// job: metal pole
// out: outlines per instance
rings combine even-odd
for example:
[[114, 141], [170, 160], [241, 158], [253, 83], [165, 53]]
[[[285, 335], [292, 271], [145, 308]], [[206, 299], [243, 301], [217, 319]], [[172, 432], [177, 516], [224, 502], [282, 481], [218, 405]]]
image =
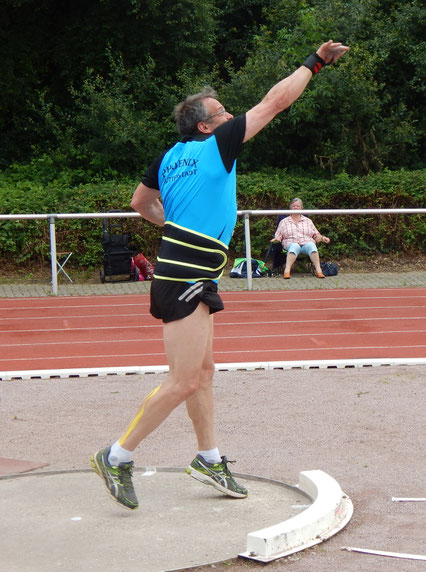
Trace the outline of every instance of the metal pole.
[[245, 237], [246, 251], [247, 273], [247, 288], [249, 291], [252, 290], [252, 275], [251, 252], [250, 228], [249, 213], [244, 213], [244, 223]]
[[56, 296], [58, 293], [57, 268], [56, 267], [57, 256], [56, 247], [55, 216], [53, 215], [49, 217], [50, 233], [50, 246], [51, 268], [51, 274], [52, 278], [51, 282], [52, 286], [52, 294]]

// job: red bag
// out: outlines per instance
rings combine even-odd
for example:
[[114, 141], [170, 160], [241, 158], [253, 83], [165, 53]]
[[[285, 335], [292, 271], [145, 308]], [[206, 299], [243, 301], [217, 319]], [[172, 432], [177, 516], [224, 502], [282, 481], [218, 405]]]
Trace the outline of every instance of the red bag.
[[141, 253], [133, 258], [134, 263], [139, 271], [139, 280], [153, 280], [154, 267], [152, 265], [142, 253]]

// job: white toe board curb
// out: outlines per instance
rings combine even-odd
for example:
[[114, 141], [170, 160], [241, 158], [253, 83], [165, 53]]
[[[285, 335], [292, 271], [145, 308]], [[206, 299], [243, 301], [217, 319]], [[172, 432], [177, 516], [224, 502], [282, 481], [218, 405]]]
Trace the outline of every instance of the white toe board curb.
[[298, 488], [309, 496], [313, 502], [311, 506], [301, 513], [283, 522], [248, 534], [247, 539], [247, 550], [239, 556], [264, 562], [268, 562], [297, 552], [317, 544], [329, 538], [344, 528], [351, 518], [353, 513], [353, 505], [348, 496], [343, 493], [337, 481], [321, 470], [300, 471]]

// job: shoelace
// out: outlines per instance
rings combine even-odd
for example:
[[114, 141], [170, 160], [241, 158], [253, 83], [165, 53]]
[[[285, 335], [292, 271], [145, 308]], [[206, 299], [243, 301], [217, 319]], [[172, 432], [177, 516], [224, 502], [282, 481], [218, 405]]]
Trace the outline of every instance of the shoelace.
[[231, 476], [231, 474], [230, 470], [227, 465], [229, 464], [227, 463], [234, 463], [237, 461], [232, 461], [228, 460], [226, 456], [223, 456], [222, 458], [222, 462], [224, 466], [224, 471], [226, 475]]
[[133, 463], [131, 463], [124, 466], [120, 466], [120, 477], [121, 481], [125, 488], [129, 488], [133, 487], [131, 478], [133, 473]]

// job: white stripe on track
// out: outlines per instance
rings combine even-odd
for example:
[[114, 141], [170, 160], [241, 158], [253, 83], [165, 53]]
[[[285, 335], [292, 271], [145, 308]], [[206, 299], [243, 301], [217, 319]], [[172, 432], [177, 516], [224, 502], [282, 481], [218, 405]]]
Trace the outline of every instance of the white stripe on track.
[[[224, 336], [219, 335], [215, 336], [215, 340], [231, 340], [236, 339], [241, 340], [254, 338], [260, 339], [306, 337], [310, 338], [319, 336], [323, 337], [332, 336], [364, 336], [379, 335], [412, 334], [426, 333], [426, 329], [422, 330], [404, 330], [347, 332], [322, 332], [314, 333], [310, 332], [300, 333], [272, 334], [259, 335], [255, 334], [246, 335]], [[132, 339], [133, 338], [120, 340], [115, 338], [112, 340], [93, 340], [71, 341], [67, 340], [59, 342], [57, 341], [52, 342], [28, 343], [12, 343], [0, 344], [0, 348], [33, 347], [56, 346], [64, 345], [69, 346], [83, 344], [94, 344], [99, 345], [103, 344], [138, 343], [143, 343], [140, 338]], [[163, 337], [158, 338], [150, 338], [148, 343], [155, 342], [163, 342]]]
[[[92, 319], [107, 318], [112, 320], [114, 319], [135, 318], [147, 316], [154, 321], [154, 318], [148, 313], [134, 313], [130, 314], [87, 314], [70, 315], [65, 314], [50, 316], [31, 316], [9, 317], [0, 317], [1, 321], [18, 321], [39, 320]], [[263, 312], [278, 314], [276, 313], [305, 312], [324, 312], [353, 311], [376, 310], [416, 309], [419, 312], [419, 305], [408, 306], [404, 305], [402, 306], [374, 306], [356, 307], [358, 306], [342, 307], [310, 308], [281, 308]], [[225, 316], [231, 314], [247, 314], [248, 310], [225, 310], [225, 313], [220, 315]], [[157, 323], [156, 319], [153, 325]]]
[[[133, 325], [131, 326], [123, 324], [123, 326], [97, 326], [96, 328], [90, 327], [72, 327], [62, 328], [40, 329], [34, 329], [8, 330], [4, 333], [8, 335], [14, 333], [38, 333], [83, 331], [104, 330], [121, 330], [136, 329], [155, 328], [162, 329], [162, 324]], [[338, 322], [338, 323], [345, 322], [370, 322], [394, 320], [424, 320], [426, 316], [416, 316], [412, 317], [409, 316], [405, 317], [397, 317], [353, 318], [327, 319], [327, 323]], [[215, 329], [216, 330], [223, 326], [238, 326], [259, 325], [282, 324], [294, 324], [294, 320], [274, 320], [276, 321], [250, 322], [217, 322]], [[312, 318], [308, 323], [324, 323], [323, 319], [316, 320]], [[217, 337], [215, 332], [215, 338]], [[142, 342], [143, 340], [138, 340]]]
[[[334, 296], [324, 297], [288, 298], [290, 297], [276, 298], [263, 298], [251, 300], [249, 299], [226, 299], [225, 302], [246, 304], [252, 302], [278, 303], [283, 302], [304, 302], [315, 301], [319, 302], [331, 300], [331, 301], [357, 300], [382, 300], [405, 299], [414, 298], [412, 299], [426, 298], [426, 294], [412, 295], [405, 294], [403, 289], [400, 296], [384, 296], [380, 295], [374, 296], [346, 296], [338, 297]], [[0, 298], [0, 309], [21, 311], [36, 310], [78, 308], [108, 308], [133, 307], [149, 306], [149, 301], [145, 302], [104, 304], [84, 304], [74, 305], [70, 303], [62, 306], [55, 304], [43, 306], [32, 305], [28, 306], [6, 306], [2, 307], [2, 303]], [[222, 298], [230, 298], [225, 294], [230, 294], [228, 291], [224, 292], [220, 292]], [[268, 291], [268, 294], [274, 295], [274, 291]], [[341, 292], [347, 292], [347, 290], [342, 290]], [[101, 300], [105, 300], [104, 295]], [[69, 301], [74, 301], [74, 297]], [[290, 291], [293, 293], [299, 291]], [[262, 295], [266, 295], [263, 291]]]
[[[165, 356], [165, 353], [157, 352], [159, 353], [135, 354], [123, 354], [113, 355], [109, 354], [101, 355], [84, 355], [66, 359], [72, 359], [76, 361], [84, 359], [101, 358], [99, 359], [110, 358], [131, 358], [139, 359], [143, 356]], [[382, 349], [389, 350], [389, 346], [371, 346], [349, 347], [344, 347], [322, 348], [309, 348], [297, 350], [299, 352], [304, 352], [323, 351], [324, 354], [328, 351], [367, 350], [380, 350]], [[281, 353], [290, 353], [294, 354], [295, 349], [279, 349], [275, 350], [252, 350], [230, 351], [216, 351], [215, 354], [226, 355], [231, 354], [255, 354], [260, 353], [264, 354]], [[16, 362], [41, 361], [64, 360], [64, 356], [55, 356], [47, 358], [46, 357], [22, 358], [15, 358], [12, 360], [0, 360], [0, 362]], [[426, 348], [426, 345], [407, 345], [391, 349], [409, 349]], [[412, 360], [417, 358], [408, 358]], [[418, 358], [423, 360], [426, 358]], [[263, 360], [265, 362], [271, 360]]]

